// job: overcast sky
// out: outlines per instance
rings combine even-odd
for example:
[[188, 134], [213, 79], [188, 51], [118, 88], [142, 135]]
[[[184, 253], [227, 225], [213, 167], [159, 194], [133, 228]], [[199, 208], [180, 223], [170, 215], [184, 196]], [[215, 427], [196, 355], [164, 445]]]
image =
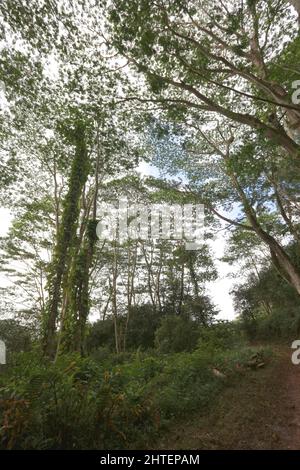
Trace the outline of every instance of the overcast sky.
[[[220, 311], [219, 319], [225, 319], [230, 320], [235, 317], [232, 298], [229, 292], [233, 286], [234, 280], [228, 276], [234, 272], [234, 268], [227, 263], [218, 260], [224, 255], [225, 243], [224, 232], [219, 232], [215, 240], [211, 241], [211, 246], [214, 256], [214, 260], [218, 273], [218, 279], [215, 281], [207, 284], [208, 291], [213, 301]], [[141, 162], [138, 169], [141, 175], [151, 175], [159, 178], [159, 170], [153, 166], [145, 162]]]
[[[211, 248], [214, 255], [214, 261], [219, 275], [217, 280], [207, 285], [208, 291], [214, 303], [220, 311], [219, 319], [232, 319], [235, 317], [232, 299], [229, 292], [233, 285], [234, 280], [228, 276], [232, 273], [234, 268], [226, 263], [219, 261], [219, 260], [223, 255], [225, 247], [224, 232], [221, 232], [211, 244]], [[12, 216], [9, 210], [0, 207], [0, 236], [4, 236], [7, 234], [9, 226], [12, 220]], [[159, 171], [154, 167], [144, 162], [139, 165], [138, 170], [141, 175], [148, 175], [159, 176]], [[2, 272], [0, 275], [0, 286], [3, 287], [9, 286], [10, 282]]]

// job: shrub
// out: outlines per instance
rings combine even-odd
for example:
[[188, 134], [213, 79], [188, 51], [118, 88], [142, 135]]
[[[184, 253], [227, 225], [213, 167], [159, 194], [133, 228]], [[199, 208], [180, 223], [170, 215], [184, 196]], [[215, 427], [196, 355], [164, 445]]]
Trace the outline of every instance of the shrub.
[[292, 316], [291, 314], [287, 315], [286, 312], [282, 312], [277, 310], [272, 313], [274, 314], [267, 316], [262, 316], [256, 320], [256, 338], [266, 340], [273, 339], [277, 340], [282, 339], [294, 339], [299, 336], [300, 326], [300, 315], [298, 312]]
[[91, 359], [83, 359], [75, 355], [69, 355], [59, 358], [56, 364], [46, 363], [39, 357], [23, 355], [16, 367], [11, 370], [9, 375], [2, 379], [0, 410], [1, 425], [0, 427], [1, 447], [7, 449], [56, 449], [122, 447], [130, 447], [132, 441], [136, 442], [140, 436], [140, 430], [145, 427], [153, 428], [155, 424], [151, 401], [129, 390], [125, 393], [118, 386], [120, 370], [104, 372]]
[[[207, 348], [200, 347], [192, 352], [184, 352], [161, 355], [154, 351], [151, 355], [144, 352], [132, 354], [107, 356], [104, 362], [100, 363], [91, 358], [83, 358], [75, 354], [61, 355], [55, 363], [48, 362], [37, 351], [17, 354], [13, 365], [0, 376], [0, 449], [116, 449], [144, 448], [152, 443], [158, 437], [161, 425], [176, 417], [193, 412], [205, 412], [215, 401], [221, 390], [235, 377], [240, 376], [240, 368], [249, 360], [255, 349], [251, 348], [235, 348], [225, 349], [225, 342], [232, 344], [227, 337], [228, 333], [227, 325], [213, 329], [223, 332], [222, 341], [216, 348], [215, 333], [209, 333], [205, 330]], [[225, 376], [216, 376], [212, 370], [217, 367]]]
[[114, 329], [113, 318], [108, 318], [104, 320], [99, 320], [93, 324], [89, 324], [88, 330], [87, 341], [87, 349], [89, 353], [98, 349], [104, 347], [112, 352], [115, 350]]
[[155, 343], [159, 351], [163, 353], [167, 353], [189, 351], [193, 350], [196, 346], [199, 335], [199, 330], [196, 323], [184, 317], [167, 315], [162, 321], [161, 325], [156, 332]]
[[139, 348], [146, 350], [154, 347], [155, 336], [155, 332], [159, 325], [160, 319], [159, 314], [153, 310], [152, 306], [148, 304], [144, 304], [146, 305], [132, 307], [130, 314], [128, 328], [126, 338], [126, 342], [127, 348], [131, 350], [135, 350]]
[[11, 355], [16, 352], [27, 351], [31, 348], [32, 344], [32, 333], [29, 327], [21, 324], [15, 320], [11, 319], [4, 319], [0, 321], [0, 339], [4, 341], [6, 345], [8, 357], [10, 360]]
[[201, 329], [198, 344], [199, 347], [205, 350], [211, 351], [212, 350], [223, 350], [230, 349], [233, 347], [240, 347], [243, 341], [241, 335], [239, 325], [232, 322], [223, 321], [216, 323], [209, 327]]

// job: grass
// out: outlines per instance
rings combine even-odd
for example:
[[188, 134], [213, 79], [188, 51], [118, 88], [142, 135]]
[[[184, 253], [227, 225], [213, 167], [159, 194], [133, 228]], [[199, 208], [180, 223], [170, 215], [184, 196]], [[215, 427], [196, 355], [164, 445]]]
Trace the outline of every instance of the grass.
[[243, 374], [243, 378], [235, 377], [222, 392], [211, 408], [209, 413], [198, 413], [194, 415], [186, 415], [183, 419], [179, 419], [172, 423], [165, 434], [153, 447], [161, 449], [280, 449], [288, 448], [290, 444], [291, 434], [290, 424], [293, 420], [293, 407], [290, 403], [287, 396], [287, 375], [290, 371], [289, 360], [285, 348], [276, 347], [273, 356], [267, 367], [256, 370], [248, 370]]
[[[138, 353], [119, 358], [114, 357], [103, 364], [99, 364], [93, 359], [70, 355], [61, 357], [55, 365], [44, 360], [36, 353], [19, 354], [13, 367], [0, 377], [0, 390], [2, 398], [0, 402], [1, 438], [1, 449], [66, 449], [109, 448], [126, 449], [150, 447], [162, 436], [164, 431], [172, 422], [182, 418], [186, 419], [194, 413], [204, 415], [216, 404], [221, 393], [228, 387], [235, 388], [244, 378], [249, 379], [246, 365], [252, 354], [260, 348], [239, 347], [226, 349], [219, 346], [214, 349], [207, 342], [192, 352], [169, 354], [142, 354]], [[270, 357], [270, 352], [267, 348], [261, 351], [265, 358]], [[213, 371], [217, 368], [224, 376], [219, 377]]]

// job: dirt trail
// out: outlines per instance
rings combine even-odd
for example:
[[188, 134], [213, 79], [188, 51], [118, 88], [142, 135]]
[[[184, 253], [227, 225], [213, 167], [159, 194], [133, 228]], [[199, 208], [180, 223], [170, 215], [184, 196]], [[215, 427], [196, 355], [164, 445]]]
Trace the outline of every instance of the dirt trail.
[[286, 406], [289, 412], [287, 414], [287, 422], [284, 429], [283, 437], [286, 443], [286, 448], [292, 450], [300, 450], [300, 365], [292, 365], [290, 358], [291, 352], [287, 358], [288, 359], [286, 366], [287, 369], [284, 375], [287, 379], [283, 385], [284, 389], [283, 401], [282, 405], [283, 411]]
[[300, 450], [300, 366], [293, 365], [291, 361], [291, 349], [276, 349], [277, 358], [264, 369], [249, 372], [240, 380], [225, 390], [216, 406], [207, 416], [195, 416], [176, 423], [167, 431], [166, 435], [160, 442], [160, 449], [279, 449]]

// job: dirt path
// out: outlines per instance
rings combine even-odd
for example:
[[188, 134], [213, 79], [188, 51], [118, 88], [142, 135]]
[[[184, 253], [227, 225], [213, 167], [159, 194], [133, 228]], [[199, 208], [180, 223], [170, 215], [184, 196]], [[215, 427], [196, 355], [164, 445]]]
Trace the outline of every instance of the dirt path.
[[286, 381], [284, 389], [285, 393], [283, 399], [285, 399], [285, 405], [282, 403], [283, 409], [286, 405], [290, 411], [290, 416], [286, 416], [289, 418], [288, 425], [288, 429], [285, 434], [286, 441], [287, 445], [286, 448], [292, 450], [300, 450], [300, 365], [297, 366], [292, 364], [289, 360], [287, 364]]
[[276, 359], [264, 369], [250, 372], [236, 383], [226, 389], [220, 398], [219, 402], [207, 416], [195, 416], [175, 423], [160, 442], [160, 449], [288, 449], [292, 450], [300, 449], [300, 365], [296, 366], [291, 363], [291, 350], [285, 349], [276, 349]]

